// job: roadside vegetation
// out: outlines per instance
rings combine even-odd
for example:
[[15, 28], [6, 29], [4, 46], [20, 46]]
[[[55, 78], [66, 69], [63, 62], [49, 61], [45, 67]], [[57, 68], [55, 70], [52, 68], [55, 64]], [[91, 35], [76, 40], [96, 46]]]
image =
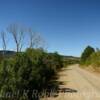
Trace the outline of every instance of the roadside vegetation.
[[[47, 89], [48, 87], [48, 83], [57, 72], [59, 70], [63, 67], [63, 60], [62, 58], [57, 52], [53, 53], [48, 53], [43, 47], [41, 43], [43, 42], [41, 37], [33, 32], [30, 28], [29, 31], [23, 30], [23, 28], [15, 24], [11, 24], [7, 29], [7, 33], [5, 32], [1, 32], [1, 36], [3, 48], [3, 53], [1, 54], [0, 63], [0, 100], [37, 100], [39, 99], [38, 94], [39, 93], [44, 89]], [[7, 34], [11, 34], [13, 38], [13, 42], [15, 43], [16, 50], [14, 54], [9, 56], [10, 57], [6, 57], [6, 52], [8, 49], [6, 48], [10, 46], [9, 45], [7, 41], [6, 41], [8, 37], [7, 38]], [[27, 39], [28, 44], [24, 51], [23, 50], [24, 40], [25, 34], [23, 33], [28, 33], [27, 36], [29, 36], [29, 42]], [[34, 94], [34, 90], [38, 91]]]
[[100, 71], [100, 51], [97, 47], [97, 49], [92, 48], [94, 47], [88, 46], [87, 46], [83, 52], [81, 56], [81, 58], [80, 65], [86, 67], [90, 67], [91, 66], [94, 70], [99, 71]]
[[[58, 83], [56, 84], [54, 79], [54, 75], [56, 78], [58, 71], [59, 71], [64, 67], [68, 66], [68, 65], [77, 63], [79, 62], [79, 58], [73, 57], [69, 57], [60, 55], [56, 52], [52, 53], [48, 53], [46, 49], [45, 48], [45, 43], [44, 39], [30, 28], [23, 27], [20, 25], [16, 24], [12, 24], [8, 26], [6, 30], [1, 32], [0, 35], [2, 46], [2, 53], [0, 50], [0, 100], [39, 100], [39, 96], [43, 95], [41, 94], [40, 94], [43, 90], [54, 89], [58, 88]], [[10, 51], [8, 47], [12, 46], [14, 45], [14, 51]], [[53, 81], [55, 82], [51, 83], [53, 79]], [[11, 37], [10, 39], [8, 38]], [[44, 96], [46, 95], [45, 93]]]

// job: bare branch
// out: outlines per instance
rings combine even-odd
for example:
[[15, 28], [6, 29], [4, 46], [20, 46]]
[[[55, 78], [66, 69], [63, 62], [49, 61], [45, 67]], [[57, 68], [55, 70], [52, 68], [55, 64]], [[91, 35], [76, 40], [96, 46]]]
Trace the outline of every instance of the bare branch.
[[16, 51], [19, 52], [22, 50], [24, 37], [24, 29], [20, 26], [17, 24], [12, 24], [6, 29], [10, 32], [8, 33], [11, 33], [14, 39], [16, 46]]
[[6, 51], [6, 41], [7, 43], [6, 38], [6, 34], [3, 30], [1, 33], [1, 37], [2, 41], [3, 51]]
[[37, 33], [32, 31], [32, 29], [29, 29], [29, 44], [30, 48], [42, 48], [44, 43], [44, 41], [42, 37]]

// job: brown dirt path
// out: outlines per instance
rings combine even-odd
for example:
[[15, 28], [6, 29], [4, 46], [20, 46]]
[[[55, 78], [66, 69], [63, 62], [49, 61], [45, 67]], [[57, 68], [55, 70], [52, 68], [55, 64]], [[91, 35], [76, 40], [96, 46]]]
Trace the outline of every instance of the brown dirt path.
[[60, 93], [62, 92], [59, 93], [57, 97], [51, 97], [43, 99], [45, 100], [100, 100], [100, 77], [95, 75], [93, 74], [95, 73], [92, 73], [83, 69], [80, 68], [78, 64], [74, 65], [72, 65], [67, 68], [64, 68], [59, 74], [60, 77], [59, 78], [57, 81], [62, 82], [64, 83], [59, 86], [61, 90], [62, 89], [63, 90], [64, 88], [64, 92]]

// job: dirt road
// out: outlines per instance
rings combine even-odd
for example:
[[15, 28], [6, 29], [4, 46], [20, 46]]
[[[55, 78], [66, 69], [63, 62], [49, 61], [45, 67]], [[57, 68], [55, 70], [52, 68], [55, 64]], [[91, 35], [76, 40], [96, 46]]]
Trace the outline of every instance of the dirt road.
[[61, 82], [62, 82], [64, 83], [60, 85], [60, 89], [64, 90], [64, 92], [60, 92], [57, 97], [51, 97], [45, 100], [100, 100], [100, 76], [96, 76], [92, 73], [80, 68], [79, 65], [71, 65], [73, 66], [69, 66], [69, 67], [62, 70], [59, 74], [60, 77], [58, 81]]

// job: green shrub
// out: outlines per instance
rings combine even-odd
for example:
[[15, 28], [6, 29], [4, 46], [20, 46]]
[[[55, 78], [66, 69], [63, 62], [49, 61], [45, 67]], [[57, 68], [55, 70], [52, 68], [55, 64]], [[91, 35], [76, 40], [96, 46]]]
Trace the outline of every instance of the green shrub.
[[100, 51], [99, 51], [97, 52], [96, 52], [91, 55], [89, 60], [91, 65], [93, 65], [95, 67], [100, 67]]
[[[63, 67], [63, 65], [62, 58], [56, 53], [50, 54], [40, 49], [27, 49], [26, 51], [22, 53], [18, 53], [12, 58], [8, 60], [9, 59], [5, 59], [1, 62], [0, 69], [0, 95], [7, 94], [9, 92], [14, 94], [15, 91], [19, 91], [21, 92], [18, 97], [16, 95], [13, 97], [9, 99], [12, 100], [31, 100], [32, 98], [32, 93], [34, 89], [39, 91], [39, 92], [43, 89], [47, 87], [48, 83], [51, 79], [52, 77], [57, 71], [58, 70]], [[24, 90], [29, 90], [27, 97], [23, 97], [23, 94]], [[5, 100], [5, 98], [2, 98], [2, 100], [4, 99]], [[33, 99], [37, 99], [39, 98], [35, 98]]]

